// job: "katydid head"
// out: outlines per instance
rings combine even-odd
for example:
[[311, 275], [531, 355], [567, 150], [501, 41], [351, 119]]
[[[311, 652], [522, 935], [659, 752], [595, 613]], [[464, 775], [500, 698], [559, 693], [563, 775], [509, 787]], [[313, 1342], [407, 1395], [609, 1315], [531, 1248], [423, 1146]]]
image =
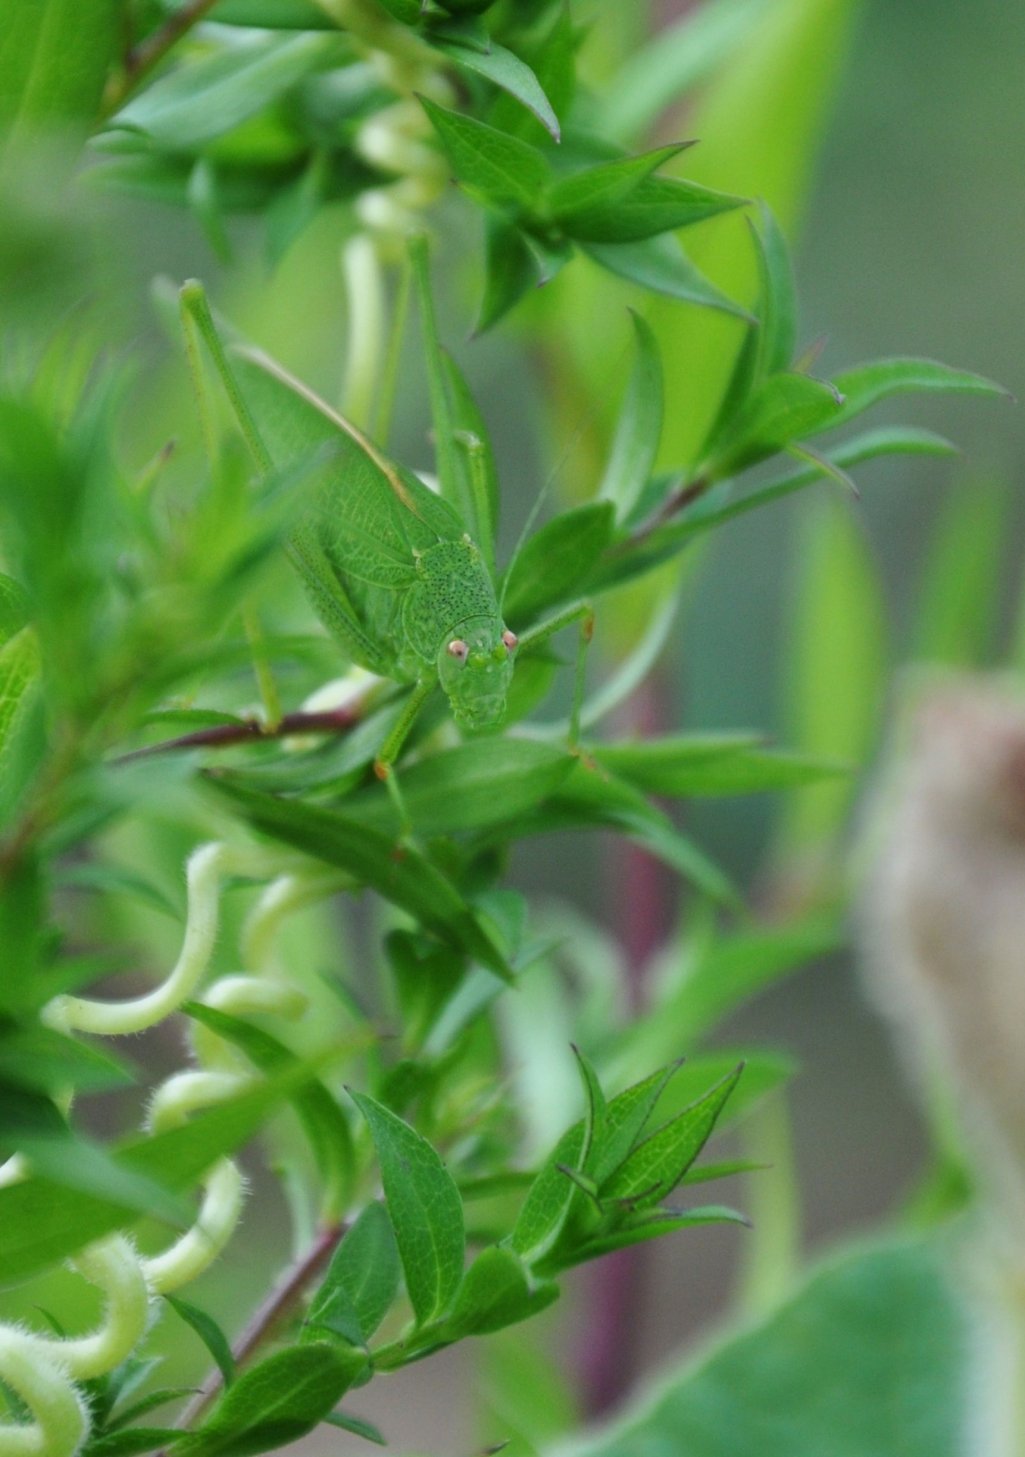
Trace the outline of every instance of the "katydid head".
[[478, 616], [458, 623], [457, 635], [446, 640], [438, 655], [438, 674], [442, 686], [449, 699], [455, 719], [462, 727], [483, 728], [497, 723], [504, 714], [507, 694], [514, 666], [515, 635], [491, 616]]

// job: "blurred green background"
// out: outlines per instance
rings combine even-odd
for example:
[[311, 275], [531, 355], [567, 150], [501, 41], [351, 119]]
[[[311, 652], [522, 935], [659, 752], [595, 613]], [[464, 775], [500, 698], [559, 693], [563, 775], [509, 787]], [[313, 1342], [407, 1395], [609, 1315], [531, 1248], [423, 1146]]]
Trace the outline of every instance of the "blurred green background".
[[[823, 372], [882, 354], [919, 354], [983, 373], [1024, 394], [1025, 272], [1021, 255], [1025, 228], [1025, 8], [999, 0], [875, 0], [860, 7], [835, 100], [820, 124], [813, 185], [804, 204], [796, 258], [804, 342], [824, 336]], [[153, 275], [202, 276], [226, 314], [320, 389], [337, 395], [344, 344], [344, 307], [337, 261], [342, 215], [323, 216], [271, 274], [255, 228], [233, 236], [242, 264], [225, 275], [193, 222], [177, 212], [97, 192], [81, 205], [50, 187], [29, 210], [71, 223], [61, 250], [49, 257], [30, 233], [8, 235], [0, 250], [35, 257], [42, 281], [63, 280], [49, 306], [88, 338], [93, 331], [138, 366], [138, 409], [126, 425], [125, 452], [140, 464], [181, 428], [186, 412], [184, 371], [174, 346], [156, 325], [148, 294]], [[962, 446], [962, 461], [899, 460], [860, 469], [861, 499], [846, 506], [885, 602], [888, 671], [939, 647], [920, 614], [924, 577], [932, 564], [931, 601], [958, 600], [954, 557], [948, 584], [931, 544], [945, 519], [954, 540], [979, 542], [977, 577], [992, 592], [975, 605], [984, 663], [1001, 664], [1014, 654], [1021, 592], [1025, 413], [1010, 404], [944, 398], [894, 404], [891, 417], [934, 428]], [[861, 995], [850, 957], [836, 957], [762, 998], [721, 1039], [762, 1041], [794, 1053], [802, 1066], [790, 1095], [808, 1244], [816, 1247], [884, 1218], [911, 1186], [923, 1157], [925, 1139], [885, 1033]], [[837, 488], [825, 484], [811, 495], [745, 517], [717, 534], [688, 585], [687, 609], [667, 657], [664, 717], [688, 729], [756, 728], [798, 748], [802, 729], [794, 698], [794, 620], [820, 510]], [[557, 476], [587, 468], [583, 434], [553, 447], [542, 409], [552, 382], [531, 356], [529, 337], [499, 334], [457, 349], [492, 427], [509, 502], [506, 534], [510, 542], [555, 459]], [[715, 1228], [669, 1241], [647, 1261], [643, 1362], [653, 1365], [722, 1312], [743, 1233]], [[694, 805], [687, 820], [697, 839], [765, 905], [800, 892], [780, 868], [780, 804], [764, 798]], [[363, 1405], [385, 1423], [393, 1443], [444, 1452], [465, 1450], [468, 1429], [451, 1411], [451, 1380], [466, 1368], [463, 1352], [411, 1370]], [[516, 873], [529, 888], [571, 898], [611, 923], [621, 869], [592, 842], [582, 848], [555, 841], [521, 854]], [[416, 467], [429, 462], [422, 380], [403, 379], [395, 452]], [[477, 264], [469, 250], [446, 285], [441, 317], [449, 340], [466, 335]], [[240, 1242], [211, 1281], [209, 1303], [224, 1311], [227, 1288], [246, 1284], [247, 1253]], [[612, 398], [624, 361], [611, 358], [608, 391]], [[880, 732], [887, 712], [886, 694], [870, 711]], [[449, 211], [446, 247], [458, 229], [458, 209]], [[16, 325], [21, 301], [11, 296], [4, 304]]]

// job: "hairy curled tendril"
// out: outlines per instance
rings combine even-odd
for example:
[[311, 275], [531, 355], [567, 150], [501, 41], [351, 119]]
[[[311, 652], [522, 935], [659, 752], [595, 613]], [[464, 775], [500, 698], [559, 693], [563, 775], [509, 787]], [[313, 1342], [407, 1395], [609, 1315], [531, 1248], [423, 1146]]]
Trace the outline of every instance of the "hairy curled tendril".
[[[26, 1408], [30, 1420], [0, 1422], [0, 1457], [74, 1457], [89, 1434], [90, 1415], [77, 1383], [109, 1372], [133, 1352], [150, 1325], [156, 1297], [192, 1281], [223, 1251], [241, 1215], [245, 1180], [233, 1160], [223, 1157], [207, 1172], [195, 1223], [163, 1252], [144, 1257], [122, 1233], [94, 1242], [76, 1254], [70, 1266], [102, 1292], [106, 1303], [98, 1326], [88, 1335], [69, 1337], [39, 1334], [20, 1324], [0, 1325], [0, 1377]], [[275, 933], [285, 916], [335, 890], [337, 882], [315, 872], [277, 874], [263, 890], [243, 930], [241, 949], [244, 972], [223, 976], [201, 991], [218, 931], [221, 887], [226, 876], [242, 874], [267, 878], [281, 868], [281, 860], [216, 843], [197, 848], [186, 864], [187, 918], [179, 958], [163, 983], [144, 996], [113, 1002], [61, 995], [43, 1008], [43, 1022], [70, 1035], [78, 1031], [114, 1036], [144, 1031], [173, 1013], [190, 997], [237, 1017], [269, 1012], [277, 1018], [296, 1019], [307, 1009], [305, 994], [275, 978], [271, 969]], [[196, 1066], [173, 1074], [153, 1092], [146, 1121], [153, 1133], [182, 1125], [193, 1111], [236, 1095], [258, 1076], [239, 1053], [208, 1029], [191, 1023], [190, 1041]], [[17, 1154], [0, 1169], [0, 1185], [16, 1182], [31, 1172], [28, 1163]]]

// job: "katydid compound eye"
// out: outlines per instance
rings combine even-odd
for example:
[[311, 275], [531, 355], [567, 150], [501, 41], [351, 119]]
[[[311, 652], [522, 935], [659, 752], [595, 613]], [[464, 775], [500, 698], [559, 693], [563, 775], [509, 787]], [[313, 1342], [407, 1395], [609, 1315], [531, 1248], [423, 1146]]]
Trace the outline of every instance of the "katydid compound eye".
[[468, 654], [468, 646], [466, 642], [460, 639], [456, 639], [449, 642], [447, 646], [447, 652], [459, 661], [464, 663]]
[[510, 650], [516, 649], [518, 643], [518, 639], [515, 633], [507, 629], [502, 634], [501, 642]]

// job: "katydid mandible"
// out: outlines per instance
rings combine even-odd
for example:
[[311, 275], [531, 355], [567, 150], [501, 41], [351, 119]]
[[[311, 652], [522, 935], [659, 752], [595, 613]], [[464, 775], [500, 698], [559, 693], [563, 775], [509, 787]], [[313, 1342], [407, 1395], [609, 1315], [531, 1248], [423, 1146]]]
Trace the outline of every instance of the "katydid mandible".
[[[453, 508], [408, 470], [389, 458], [361, 431], [263, 353], [243, 346], [224, 351], [200, 285], [189, 283], [182, 290], [183, 310], [204, 335], [251, 450], [263, 471], [310, 462], [309, 502], [287, 546], [317, 613], [352, 661], [383, 677], [415, 686], [377, 756], [374, 770], [385, 780], [419, 711], [437, 683], [445, 691], [457, 723], [472, 730], [493, 726], [503, 718], [516, 655], [541, 643], [572, 621], [582, 623], [582, 641], [590, 636], [591, 609], [576, 602], [518, 638], [503, 621], [495, 588], [482, 554]], [[572, 733], [575, 740], [578, 691]]]

